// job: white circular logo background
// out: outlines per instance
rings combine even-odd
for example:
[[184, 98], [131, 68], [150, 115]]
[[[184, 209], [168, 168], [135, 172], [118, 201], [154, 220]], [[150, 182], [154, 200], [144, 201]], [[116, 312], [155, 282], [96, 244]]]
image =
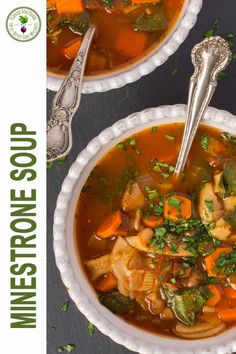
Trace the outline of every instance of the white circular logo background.
[[18, 41], [26, 42], [32, 40], [37, 36], [40, 31], [41, 27], [41, 20], [37, 12], [31, 8], [27, 7], [20, 7], [11, 11], [7, 18], [6, 23], [6, 27], [9, 35], [14, 39]]

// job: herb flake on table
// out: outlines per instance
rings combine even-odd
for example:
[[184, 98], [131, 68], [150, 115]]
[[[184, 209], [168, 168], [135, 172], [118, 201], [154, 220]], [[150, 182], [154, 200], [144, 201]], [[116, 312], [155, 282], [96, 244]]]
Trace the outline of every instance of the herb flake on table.
[[72, 344], [67, 344], [63, 346], [59, 346], [57, 350], [58, 353], [67, 352], [65, 353], [70, 353], [75, 349], [77, 348], [76, 345]]
[[206, 31], [203, 33], [204, 38], [208, 38], [212, 36], [214, 36], [214, 29], [210, 29]]
[[60, 306], [60, 308], [62, 312], [66, 312], [68, 309], [69, 305], [69, 301], [66, 302]]
[[173, 69], [171, 74], [173, 75], [171, 76], [175, 76], [178, 72], [178, 69], [176, 68]]
[[87, 326], [87, 330], [90, 336], [92, 336], [94, 333], [94, 328], [93, 324], [89, 322]]

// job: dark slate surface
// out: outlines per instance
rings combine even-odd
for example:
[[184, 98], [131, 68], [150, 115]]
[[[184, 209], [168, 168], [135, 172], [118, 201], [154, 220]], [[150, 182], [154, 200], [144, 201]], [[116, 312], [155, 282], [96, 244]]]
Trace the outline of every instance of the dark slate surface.
[[[52, 169], [48, 170], [48, 350], [48, 354], [57, 353], [58, 346], [70, 343], [80, 346], [72, 353], [93, 354], [126, 354], [131, 352], [122, 346], [118, 345], [95, 329], [94, 335], [90, 337], [87, 332], [87, 320], [77, 309], [71, 300], [67, 312], [63, 313], [60, 309], [60, 305], [70, 299], [61, 281], [60, 275], [55, 264], [52, 246], [52, 233], [53, 215], [57, 197], [63, 180], [67, 173], [69, 168], [79, 153], [87, 144], [93, 138], [102, 130], [122, 118], [133, 112], [142, 110], [146, 108], [167, 104], [186, 103], [188, 87], [188, 81], [193, 69], [190, 59], [191, 47], [202, 39], [203, 32], [211, 28], [214, 19], [219, 19], [220, 27], [217, 31], [218, 34], [225, 35], [232, 32], [236, 35], [236, 0], [204, 0], [204, 5], [198, 19], [197, 24], [190, 33], [187, 39], [177, 52], [161, 67], [156, 69], [152, 74], [144, 77], [137, 82], [126, 86], [120, 89], [107, 92], [82, 96], [81, 104], [73, 122], [74, 142], [73, 149], [66, 162], [62, 165], [55, 164]], [[221, 109], [225, 109], [236, 115], [236, 59], [227, 71], [226, 76], [220, 83], [211, 105]], [[48, 90], [48, 112], [50, 112], [50, 107], [54, 94]], [[173, 77], [171, 73], [177, 67], [178, 73]]]

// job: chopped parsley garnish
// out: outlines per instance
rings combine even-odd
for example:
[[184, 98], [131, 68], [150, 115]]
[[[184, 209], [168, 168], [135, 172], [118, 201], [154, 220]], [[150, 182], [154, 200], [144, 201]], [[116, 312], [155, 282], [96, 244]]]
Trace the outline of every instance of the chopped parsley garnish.
[[218, 77], [217, 75], [218, 80], [225, 78], [226, 74], [225, 71], [221, 71], [220, 73], [219, 71]]
[[53, 167], [53, 162], [47, 162], [47, 168], [50, 169]]
[[152, 200], [158, 197], [159, 195], [158, 191], [156, 190], [149, 190], [148, 193], [148, 199], [151, 200]]
[[209, 142], [209, 138], [208, 135], [202, 135], [200, 138], [200, 146], [201, 146], [203, 150], [207, 151], [208, 149]]
[[159, 227], [154, 229], [154, 235], [151, 241], [149, 242], [148, 247], [153, 247], [155, 246], [157, 252], [160, 253], [161, 253], [165, 245], [164, 237], [166, 233], [166, 229], [163, 227]]
[[67, 156], [65, 156], [57, 160], [58, 165], [59, 164], [62, 164], [66, 162], [67, 158]]
[[164, 178], [168, 178], [170, 175], [170, 174], [174, 172], [174, 167], [165, 162], [158, 161], [152, 160], [151, 159], [151, 163], [154, 163], [153, 171], [156, 172], [160, 173]]
[[221, 253], [217, 260], [216, 260], [213, 268], [213, 272], [220, 275], [225, 275], [227, 276], [233, 273], [236, 273], [236, 250], [234, 250], [230, 253]]
[[228, 45], [231, 50], [234, 48], [234, 34], [232, 33], [228, 33], [226, 36], [226, 38]]
[[208, 274], [204, 273], [204, 284], [219, 284], [219, 280], [217, 278], [209, 276]]
[[62, 312], [66, 312], [68, 309], [69, 305], [69, 301], [66, 302], [60, 306], [60, 308]]
[[158, 129], [155, 125], [154, 127], [151, 128], [151, 131], [152, 133], [156, 133]]
[[183, 262], [182, 266], [184, 267], [182, 268], [186, 268], [186, 269], [190, 267], [189, 263]]
[[181, 201], [175, 197], [170, 197], [169, 199], [164, 202], [169, 205], [176, 210], [180, 212], [181, 211], [180, 209], [180, 205], [184, 203], [185, 202]]
[[207, 208], [209, 212], [214, 212], [214, 205], [212, 200], [206, 200], [204, 201]]
[[188, 231], [194, 230], [202, 225], [201, 221], [199, 219], [193, 218], [189, 218], [191, 219], [183, 220], [178, 223], [174, 223], [173, 221], [169, 220], [165, 220], [164, 223], [166, 228], [168, 232], [174, 233], [179, 235], [184, 233]]
[[104, 7], [110, 8], [114, 7], [113, 6], [114, 1], [112, 0], [102, 0]]
[[87, 326], [87, 330], [90, 336], [92, 336], [94, 333], [94, 328], [93, 324], [89, 322]]
[[203, 33], [204, 38], [208, 38], [214, 35], [214, 29], [210, 29], [206, 31]]
[[171, 278], [170, 280], [172, 284], [176, 284], [177, 282], [178, 281], [174, 278]]
[[173, 253], [176, 253], [178, 249], [178, 245], [175, 243], [173, 241], [170, 245], [172, 254]]
[[161, 216], [162, 215], [164, 210], [162, 205], [159, 204], [161, 203], [158, 204], [153, 207], [155, 216]]
[[117, 144], [116, 147], [121, 150], [126, 151], [128, 146], [131, 146], [135, 151], [137, 155], [140, 155], [141, 153], [141, 151], [137, 148], [136, 143], [136, 139], [133, 137], [130, 138], [124, 141]]

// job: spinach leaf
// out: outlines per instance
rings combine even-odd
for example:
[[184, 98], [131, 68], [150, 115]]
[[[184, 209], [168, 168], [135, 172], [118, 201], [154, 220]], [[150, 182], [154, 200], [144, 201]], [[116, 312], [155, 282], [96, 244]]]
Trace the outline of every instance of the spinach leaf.
[[167, 286], [163, 285], [161, 288], [162, 293], [166, 297], [168, 306], [172, 309], [178, 319], [185, 324], [191, 326], [195, 324], [197, 319], [197, 315], [201, 312], [203, 307], [207, 300], [211, 295], [206, 287], [201, 286], [199, 287], [173, 291]]
[[80, 35], [84, 35], [86, 32], [88, 28], [90, 19], [87, 11], [83, 11], [83, 12], [75, 17], [71, 20], [69, 21], [68, 26], [70, 30], [76, 34]]
[[135, 30], [138, 31], [154, 32], [160, 30], [165, 30], [168, 26], [167, 20], [166, 20], [165, 16], [161, 13], [157, 13], [153, 15], [148, 15], [144, 13], [142, 13], [136, 20], [134, 27]]
[[109, 293], [102, 295], [100, 295], [99, 298], [100, 303], [106, 307], [111, 311], [118, 314], [125, 313], [132, 309], [133, 307], [133, 301], [119, 293], [120, 292], [116, 291], [114, 292]]
[[226, 164], [221, 176], [220, 183], [220, 185], [221, 195], [222, 193], [224, 197], [235, 196], [236, 196], [236, 162], [232, 160], [231, 160], [226, 163]]

